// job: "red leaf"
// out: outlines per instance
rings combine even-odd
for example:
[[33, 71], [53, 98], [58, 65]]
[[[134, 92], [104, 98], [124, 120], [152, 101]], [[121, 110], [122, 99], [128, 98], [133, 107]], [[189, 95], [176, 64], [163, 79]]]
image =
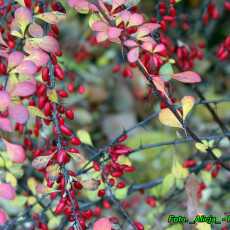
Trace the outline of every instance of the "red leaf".
[[22, 163], [24, 162], [26, 157], [25, 154], [23, 147], [21, 145], [13, 144], [9, 142], [4, 139], [1, 140], [5, 143], [3, 144], [5, 144], [7, 153], [8, 153], [11, 160], [16, 163]]
[[14, 96], [19, 96], [24, 97], [32, 95], [36, 90], [36, 86], [34, 81], [32, 80], [30, 81], [25, 81], [17, 84], [13, 90], [12, 89], [11, 95]]
[[39, 24], [35, 23], [32, 23], [29, 27], [28, 32], [29, 30], [30, 35], [33, 37], [38, 37], [36, 38], [42, 37], [44, 32], [42, 28]]
[[92, 28], [94, 31], [102, 32], [107, 30], [108, 26], [105, 22], [101, 21], [95, 21], [97, 22], [93, 23]]
[[132, 13], [129, 19], [129, 23], [128, 25], [129, 27], [133, 26], [137, 26], [140, 25], [144, 22], [144, 18], [141, 14], [135, 13], [133, 15]]
[[127, 57], [129, 62], [132, 63], [136, 62], [138, 60], [139, 56], [139, 48], [137, 47], [135, 48], [133, 48], [128, 52]]
[[44, 36], [41, 40], [39, 44], [39, 47], [45, 51], [52, 53], [54, 53], [58, 52], [60, 48], [59, 49], [59, 44], [55, 38], [51, 36]]
[[10, 103], [10, 98], [7, 92], [5, 91], [0, 91], [0, 111], [5, 111], [9, 105]]
[[0, 197], [7, 200], [11, 200], [15, 199], [16, 195], [15, 190], [10, 184], [6, 183], [1, 183], [0, 186]]
[[37, 69], [36, 65], [31, 61], [27, 61], [29, 60], [25, 61], [22, 61], [14, 70], [14, 72], [23, 74], [24, 75], [32, 75], [36, 73]]
[[190, 83], [197, 83], [201, 81], [201, 79], [200, 75], [197, 74], [197, 73], [190, 71], [186, 71], [184, 72], [178, 73], [173, 75], [172, 77], [176, 80], [181, 81], [179, 82]]
[[4, 225], [8, 219], [8, 216], [6, 212], [2, 209], [0, 209], [0, 225]]
[[101, 218], [94, 223], [93, 230], [110, 230], [112, 229], [112, 225], [109, 219], [110, 218], [108, 218], [104, 217], [106, 218]]
[[2, 129], [4, 131], [8, 132], [12, 132], [13, 131], [11, 123], [9, 119], [8, 118], [4, 118], [0, 117], [0, 129]]
[[121, 33], [122, 30], [118, 28], [114, 27], [109, 27], [108, 31], [108, 35], [109, 39], [115, 39], [119, 37]]
[[19, 65], [22, 61], [24, 57], [24, 54], [22, 52], [18, 51], [16, 51], [12, 52], [10, 55], [9, 53], [8, 60], [8, 69], [11, 69]]
[[18, 123], [21, 124], [27, 123], [26, 122], [29, 118], [29, 113], [27, 109], [22, 105], [18, 104], [11, 104], [9, 107], [8, 112], [9, 110], [9, 116]]

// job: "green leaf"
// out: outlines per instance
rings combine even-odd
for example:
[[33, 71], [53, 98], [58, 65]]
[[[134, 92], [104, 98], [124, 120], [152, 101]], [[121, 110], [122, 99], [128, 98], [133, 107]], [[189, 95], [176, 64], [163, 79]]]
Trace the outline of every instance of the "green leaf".
[[199, 230], [211, 230], [211, 225], [206, 223], [197, 223], [196, 225], [196, 229]]
[[22, 6], [25, 6], [24, 0], [14, 0], [17, 2]]
[[47, 118], [42, 111], [38, 108], [34, 106], [29, 106], [27, 107], [29, 111], [32, 116], [36, 116], [44, 119], [48, 119]]
[[116, 189], [114, 193], [115, 197], [119, 200], [122, 200], [126, 198], [127, 196], [128, 188], [130, 187], [127, 186], [121, 189]]
[[52, 217], [48, 222], [48, 229], [58, 229], [59, 226], [61, 222], [62, 218], [61, 216], [54, 216], [56, 217]]
[[47, 94], [48, 97], [50, 101], [54, 103], [58, 103], [58, 97], [57, 93], [55, 89], [51, 90], [49, 90]]
[[180, 224], [174, 224], [166, 228], [166, 230], [183, 230], [183, 226]]
[[96, 13], [94, 13], [90, 15], [89, 19], [88, 23], [89, 21], [89, 26], [92, 30], [92, 25], [97, 21], [101, 21], [101, 17]]
[[162, 183], [161, 188], [161, 195], [164, 196], [168, 193], [175, 183], [175, 178], [173, 174], [169, 174], [165, 176]]
[[205, 171], [201, 171], [200, 174], [200, 175], [202, 179], [203, 182], [204, 180], [205, 184], [210, 185], [212, 181], [212, 177], [210, 173], [210, 172]]
[[218, 158], [220, 158], [222, 154], [221, 150], [217, 148], [214, 148], [212, 151], [214, 155]]
[[203, 153], [206, 153], [208, 148], [208, 145], [201, 143], [196, 143], [195, 145], [196, 149]]
[[173, 161], [172, 172], [173, 176], [177, 179], [185, 179], [188, 175], [189, 174], [187, 169], [182, 166], [179, 162], [177, 158], [177, 157], [174, 156]]
[[164, 80], [169, 80], [171, 79], [171, 75], [175, 73], [174, 72], [171, 64], [169, 63], [165, 63], [167, 64], [162, 65], [159, 71], [159, 73], [163, 78], [167, 78]]
[[89, 132], [88, 132], [85, 130], [78, 130], [77, 133], [78, 138], [82, 141], [81, 142], [89, 145], [93, 146], [93, 145]]

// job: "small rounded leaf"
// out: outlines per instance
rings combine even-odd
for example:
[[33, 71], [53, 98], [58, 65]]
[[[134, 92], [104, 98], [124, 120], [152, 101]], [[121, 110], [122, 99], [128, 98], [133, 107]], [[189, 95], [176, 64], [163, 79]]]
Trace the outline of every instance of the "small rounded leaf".
[[9, 142], [4, 139], [2, 139], [3, 143], [5, 144], [7, 153], [9, 154], [10, 160], [16, 163], [22, 163], [24, 162], [26, 158], [24, 150], [22, 146], [21, 145], [13, 144]]
[[105, 218], [101, 218], [94, 223], [93, 230], [111, 230], [112, 228], [112, 224], [109, 219], [110, 218], [103, 217]]
[[127, 56], [128, 60], [130, 63], [134, 63], [138, 60], [139, 56], [139, 47], [135, 47], [137, 48], [133, 48], [128, 52]]
[[17, 123], [22, 124], [26, 123], [29, 118], [29, 113], [27, 109], [22, 105], [18, 104], [10, 104], [9, 109], [8, 108], [10, 118], [11, 118], [17, 122]]
[[6, 183], [1, 183], [0, 186], [0, 198], [6, 199], [7, 200], [11, 200], [15, 199], [16, 195], [15, 190], [10, 184]]

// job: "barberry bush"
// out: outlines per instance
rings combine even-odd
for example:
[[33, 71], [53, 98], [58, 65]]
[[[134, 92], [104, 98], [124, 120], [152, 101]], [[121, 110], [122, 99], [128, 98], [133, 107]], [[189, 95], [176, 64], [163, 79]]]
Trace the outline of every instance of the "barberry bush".
[[[223, 217], [229, 215], [230, 143], [230, 106], [229, 83], [230, 33], [229, 22], [230, 0], [224, 0], [141, 0], [0, 0], [0, 229], [9, 230], [53, 229], [134, 230], [166, 229], [170, 230], [191, 229], [188, 223], [168, 223], [174, 216], [185, 216], [189, 222], [198, 215], [215, 215]], [[193, 223], [193, 228], [199, 230], [212, 229], [211, 221]], [[221, 219], [221, 224], [215, 225], [214, 229], [229, 229], [228, 219]]]

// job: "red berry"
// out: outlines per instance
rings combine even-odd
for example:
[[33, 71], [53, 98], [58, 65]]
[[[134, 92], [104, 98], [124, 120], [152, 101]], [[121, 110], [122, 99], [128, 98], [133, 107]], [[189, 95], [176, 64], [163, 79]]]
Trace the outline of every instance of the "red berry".
[[66, 117], [70, 120], [74, 120], [74, 112], [70, 109], [66, 110], [65, 113]]
[[84, 94], [85, 92], [85, 87], [82, 85], [80, 85], [78, 89], [78, 93], [80, 94]]
[[31, 8], [32, 6], [32, 0], [24, 0], [25, 5], [27, 8]]
[[103, 197], [105, 194], [105, 189], [100, 189], [98, 192], [98, 196], [101, 197]]
[[49, 68], [48, 67], [44, 67], [42, 70], [42, 77], [43, 81], [48, 81], [49, 79]]
[[155, 207], [156, 205], [156, 199], [154, 197], [150, 196], [146, 198], [146, 203], [151, 207]]

